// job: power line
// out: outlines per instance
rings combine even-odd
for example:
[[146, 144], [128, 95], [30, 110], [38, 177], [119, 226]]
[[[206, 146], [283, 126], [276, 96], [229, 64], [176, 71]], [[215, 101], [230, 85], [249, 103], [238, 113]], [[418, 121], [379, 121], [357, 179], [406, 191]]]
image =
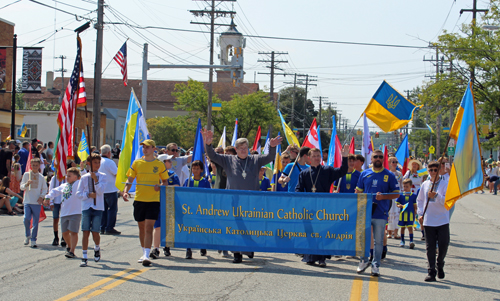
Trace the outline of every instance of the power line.
[[[68, 14], [74, 16], [78, 21], [78, 17], [79, 18], [87, 20], [91, 21], [94, 20], [80, 15], [79, 15], [63, 10], [46, 4], [35, 0], [29, 0], [29, 1], [40, 5], [43, 6], [54, 9], [55, 10]], [[95, 12], [95, 9], [94, 11], [91, 12]]]
[[19, 2], [22, 0], [17, 0], [13, 2], [2, 7], [0, 7], [0, 9], [2, 9], [14, 4]]

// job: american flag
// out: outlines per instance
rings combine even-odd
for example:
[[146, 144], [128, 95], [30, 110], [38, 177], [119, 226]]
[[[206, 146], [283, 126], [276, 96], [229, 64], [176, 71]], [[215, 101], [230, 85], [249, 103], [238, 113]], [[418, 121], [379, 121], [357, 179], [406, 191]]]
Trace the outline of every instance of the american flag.
[[59, 180], [63, 180], [66, 175], [67, 167], [67, 158], [74, 158], [74, 123], [77, 104], [80, 93], [81, 82], [80, 81], [80, 75], [82, 71], [81, 64], [82, 64], [81, 57], [81, 41], [79, 37], [77, 39], [77, 55], [75, 61], [74, 68], [63, 98], [57, 121], [59, 126], [60, 135], [56, 151], [55, 165], [57, 172], [57, 176]]
[[127, 86], [127, 47], [126, 42], [125, 42], [120, 49], [113, 59], [116, 61], [121, 68], [121, 72], [123, 76], [123, 80], [124, 86]]
[[85, 85], [83, 70], [83, 66], [81, 63], [80, 68], [79, 85], [78, 92], [77, 107], [87, 106], [86, 90]]

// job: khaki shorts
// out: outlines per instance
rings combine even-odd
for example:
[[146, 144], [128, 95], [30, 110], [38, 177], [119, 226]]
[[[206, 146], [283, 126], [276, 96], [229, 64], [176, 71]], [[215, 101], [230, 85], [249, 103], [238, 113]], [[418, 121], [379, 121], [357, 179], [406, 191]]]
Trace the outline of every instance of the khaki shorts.
[[61, 229], [63, 233], [69, 231], [77, 233], [79, 232], [81, 219], [81, 214], [74, 214], [76, 215], [72, 215], [61, 217]]

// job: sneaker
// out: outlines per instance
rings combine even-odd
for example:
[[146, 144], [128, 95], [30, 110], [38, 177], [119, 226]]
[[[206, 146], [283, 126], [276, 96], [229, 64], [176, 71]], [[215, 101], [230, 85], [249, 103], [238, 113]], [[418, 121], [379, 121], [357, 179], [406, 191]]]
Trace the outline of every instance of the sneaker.
[[254, 252], [250, 252], [249, 254], [246, 254], [248, 258], [252, 259], [253, 257], [254, 259]]
[[414, 249], [415, 245], [413, 242], [410, 242], [409, 247], [410, 249]]
[[122, 232], [115, 230], [117, 229], [112, 229], [105, 232], [106, 235], [120, 235], [121, 233]]
[[169, 247], [164, 247], [163, 251], [164, 255], [168, 257], [169, 256], [171, 256], [170, 249]]
[[200, 251], [200, 255], [203, 256], [207, 256], [207, 250], [205, 249], [201, 249]]
[[66, 247], [67, 244], [66, 243], [63, 237], [61, 240], [60, 246], [61, 244], [62, 247]]
[[30, 238], [32, 237], [29, 236], [27, 237], [26, 237], [24, 241], [24, 245], [28, 245], [30, 242]]
[[151, 260], [150, 262], [149, 258], [144, 258], [142, 262], [142, 265], [145, 266], [151, 266]]
[[101, 258], [100, 253], [100, 249], [98, 250], [94, 250], [94, 260], [95, 262], [99, 262]]
[[230, 258], [231, 256], [228, 251], [222, 251], [222, 257], [226, 258]]
[[424, 281], [429, 282], [435, 282], [436, 280], [436, 271], [434, 270], [430, 270], [429, 268], [428, 272], [429, 270], [428, 274], [424, 280]]
[[31, 241], [31, 248], [37, 248], [36, 241]]
[[192, 251], [189, 249], [187, 249], [185, 259], [192, 259]]
[[421, 239], [421, 241], [425, 241], [425, 236], [422, 236]]
[[324, 260], [320, 260], [319, 263], [319, 267], [326, 267], [326, 262]]
[[59, 244], [59, 238], [57, 237], [55, 237], [52, 243], [52, 246], [58, 246]]
[[88, 259], [82, 259], [81, 264], [80, 262], [80, 267], [87, 267], [87, 265]]
[[401, 241], [399, 245], [400, 247], [404, 248], [405, 246], [405, 242]]
[[370, 264], [370, 262], [366, 261], [361, 261], [359, 264], [358, 268], [357, 269], [357, 273], [362, 273], [367, 269]]
[[438, 268], [437, 275], [439, 279], [444, 279], [445, 277], [444, 269], [440, 268]]
[[372, 264], [371, 267], [371, 275], [376, 277], [380, 276], [379, 267], [375, 266], [377, 265]]
[[240, 263], [242, 262], [242, 258], [243, 258], [241, 253], [234, 253], [234, 256], [233, 263]]
[[156, 248], [154, 248], [150, 253], [150, 258], [154, 259], [158, 259], [160, 255], [160, 253], [158, 249]]
[[143, 263], [144, 257], [145, 256], [141, 256], [139, 260], [138, 259], [138, 263]]
[[67, 251], [65, 255], [67, 258], [75, 258], [76, 256], [73, 252]]

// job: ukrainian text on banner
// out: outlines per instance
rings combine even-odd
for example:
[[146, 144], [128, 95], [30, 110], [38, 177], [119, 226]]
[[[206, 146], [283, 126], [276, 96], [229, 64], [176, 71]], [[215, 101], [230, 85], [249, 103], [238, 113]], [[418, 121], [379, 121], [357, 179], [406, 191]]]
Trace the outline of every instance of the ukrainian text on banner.
[[22, 93], [42, 93], [41, 87], [42, 65], [42, 48], [28, 48], [24, 47], [23, 50], [23, 56], [22, 79]]
[[334, 255], [369, 256], [370, 234], [372, 194], [329, 194], [262, 192], [172, 187], [161, 187], [161, 230], [163, 246], [183, 248], [198, 248], [222, 250]]

